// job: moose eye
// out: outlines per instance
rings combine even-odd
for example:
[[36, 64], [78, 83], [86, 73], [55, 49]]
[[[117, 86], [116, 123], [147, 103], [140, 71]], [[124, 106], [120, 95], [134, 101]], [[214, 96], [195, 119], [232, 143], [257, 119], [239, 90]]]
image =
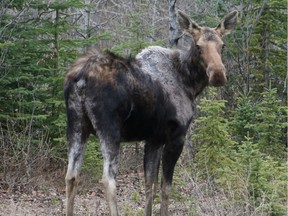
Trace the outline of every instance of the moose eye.
[[221, 48], [221, 52], [223, 52], [226, 46], [225, 44], [222, 44]]
[[196, 47], [199, 53], [201, 53], [201, 47], [198, 45], [196, 45]]

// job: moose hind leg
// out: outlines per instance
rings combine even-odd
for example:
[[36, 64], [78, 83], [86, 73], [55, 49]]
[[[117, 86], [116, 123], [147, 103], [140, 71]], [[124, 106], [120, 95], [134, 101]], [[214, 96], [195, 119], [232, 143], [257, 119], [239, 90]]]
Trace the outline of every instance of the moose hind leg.
[[157, 192], [158, 184], [158, 177], [160, 162], [162, 150], [162, 147], [158, 147], [156, 148], [150, 143], [146, 143], [145, 147], [144, 162], [145, 183], [145, 194], [146, 198], [145, 207], [145, 216], [151, 216], [152, 214], [152, 206], [154, 197]]
[[161, 184], [161, 200], [160, 215], [163, 216], [168, 216], [169, 196], [172, 184], [174, 169], [177, 161], [182, 151], [184, 143], [184, 138], [179, 138], [172, 141], [171, 141], [164, 147], [162, 159], [162, 166], [163, 170]]
[[107, 200], [110, 213], [111, 216], [118, 216], [117, 202], [116, 191], [116, 177], [118, 169], [119, 151], [120, 146], [120, 142], [115, 142], [107, 141], [110, 139], [106, 139], [100, 138], [101, 148], [101, 149], [103, 156], [104, 161], [103, 166], [103, 173], [102, 182], [104, 186], [106, 198]]
[[79, 177], [81, 169], [81, 165], [83, 160], [83, 156], [88, 135], [89, 134], [74, 133], [71, 138], [68, 138], [69, 145], [68, 162], [68, 167], [65, 180], [66, 182], [66, 215], [69, 216], [73, 216], [74, 199], [76, 195], [77, 191], [77, 187], [79, 182]]

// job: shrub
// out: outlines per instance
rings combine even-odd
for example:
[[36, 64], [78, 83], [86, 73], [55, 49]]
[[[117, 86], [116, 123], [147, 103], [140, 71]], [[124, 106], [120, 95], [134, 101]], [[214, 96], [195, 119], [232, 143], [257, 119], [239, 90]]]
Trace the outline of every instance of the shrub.
[[287, 200], [286, 188], [287, 178], [287, 173], [284, 171], [287, 170], [286, 164], [282, 164], [276, 161], [271, 157], [260, 152], [258, 144], [253, 143], [251, 138], [247, 137], [246, 140], [242, 142], [238, 149], [231, 152], [232, 153], [231, 157], [233, 162], [228, 166], [219, 168], [218, 181], [219, 186], [225, 189], [230, 200], [242, 206], [248, 205], [250, 210], [250, 214], [255, 213], [257, 214], [261, 212], [265, 215], [284, 215], [287, 209], [285, 211], [285, 200]]

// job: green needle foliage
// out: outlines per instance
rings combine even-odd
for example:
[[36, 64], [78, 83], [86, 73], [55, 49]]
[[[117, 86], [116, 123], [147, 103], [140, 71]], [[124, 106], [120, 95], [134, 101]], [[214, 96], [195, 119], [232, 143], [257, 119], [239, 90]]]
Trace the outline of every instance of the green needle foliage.
[[285, 140], [287, 136], [287, 123], [287, 109], [281, 105], [281, 101], [277, 97], [277, 89], [266, 89], [261, 95], [262, 100], [259, 103], [256, 110], [256, 114], [254, 117], [253, 121], [246, 125], [247, 128], [255, 131], [254, 138], [254, 142], [258, 143], [260, 151], [268, 155], [274, 156], [274, 158], [278, 158], [281, 160], [286, 157], [286, 145]]
[[[37, 151], [39, 141], [44, 139], [49, 145], [50, 157], [60, 159], [66, 156], [66, 148], [65, 135], [66, 119], [63, 98], [63, 89], [64, 75], [68, 69], [68, 64], [74, 61], [79, 54], [80, 48], [84, 47], [87, 42], [78, 38], [72, 37], [74, 31], [80, 28], [76, 22], [70, 22], [74, 19], [70, 12], [74, 10], [89, 7], [80, 1], [75, 0], [73, 1], [50, 2], [42, 1], [18, 1], [6, 2], [3, 6], [5, 9], [3, 15], [0, 20], [0, 42], [1, 54], [0, 93], [0, 117], [1, 127], [4, 137], [9, 137], [9, 133], [23, 133], [28, 127], [27, 137], [23, 137], [23, 140], [19, 140], [19, 136], [11, 136], [12, 142], [25, 144], [27, 139], [32, 145], [28, 148]], [[92, 43], [103, 37], [103, 34], [98, 37], [90, 38], [88, 42]], [[10, 9], [16, 8], [19, 10], [19, 14], [12, 13]], [[29, 154], [23, 150], [23, 157], [28, 157]], [[4, 149], [9, 148], [8, 144], [6, 141]]]
[[[285, 161], [286, 149], [286, 144], [285, 139], [287, 134], [284, 129], [287, 128], [286, 115], [286, 111], [277, 98], [277, 89], [266, 89], [260, 96], [257, 101], [253, 100], [251, 96], [242, 95], [237, 99], [238, 107], [232, 112], [226, 112], [225, 100], [216, 100], [212, 99], [208, 100], [206, 98], [202, 99], [199, 106], [200, 112], [200, 116], [195, 122], [196, 129], [193, 136], [193, 140], [198, 149], [195, 162], [204, 178], [211, 182], [211, 178], [215, 183], [214, 188], [220, 189], [224, 190], [233, 208], [245, 208], [249, 205], [247, 214], [283, 215], [286, 211], [285, 202], [287, 199], [286, 188], [287, 180], [287, 165]], [[229, 122], [227, 119], [233, 119]]]
[[224, 168], [222, 167], [218, 169], [219, 173], [218, 184], [227, 191], [231, 191], [227, 195], [230, 199], [234, 201], [236, 205], [249, 205], [254, 214], [277, 215], [284, 215], [287, 210], [285, 204], [285, 200], [287, 200], [287, 195], [286, 191], [287, 183], [287, 165], [284, 163], [281, 164], [276, 160], [269, 156], [267, 156], [261, 152], [257, 143], [253, 143], [251, 138], [247, 137], [245, 138], [247, 139], [240, 144], [238, 149], [230, 152], [232, 161], [229, 165]]
[[161, 45], [161, 41], [151, 41], [146, 37], [153, 33], [151, 32], [155, 29], [151, 29], [150, 27], [145, 26], [141, 19], [142, 18], [146, 15], [142, 12], [137, 12], [135, 13], [130, 13], [127, 15], [127, 19], [129, 19], [129, 25], [121, 26], [120, 29], [125, 34], [117, 38], [115, 42], [116, 42], [114, 46], [112, 47], [112, 51], [121, 55], [129, 55], [133, 57], [137, 55], [140, 51], [146, 47], [153, 45]]
[[[225, 166], [230, 163], [230, 159], [227, 155], [227, 151], [229, 151], [235, 144], [228, 132], [228, 122], [226, 117], [225, 119], [225, 100], [217, 100], [215, 97], [215, 92], [211, 94], [213, 99], [208, 100], [207, 98], [202, 99], [198, 107], [201, 113], [199, 118], [195, 120], [195, 127], [196, 125], [195, 133], [193, 136], [193, 140], [197, 146], [200, 146], [199, 151], [195, 157], [198, 158], [197, 163], [201, 170], [205, 171], [207, 175], [215, 176], [216, 170], [220, 167]], [[209, 172], [206, 172], [208, 170]]]

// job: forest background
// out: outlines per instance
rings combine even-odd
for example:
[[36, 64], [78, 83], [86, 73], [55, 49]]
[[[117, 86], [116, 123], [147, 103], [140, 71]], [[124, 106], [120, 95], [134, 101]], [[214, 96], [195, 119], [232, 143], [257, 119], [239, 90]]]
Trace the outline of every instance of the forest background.
[[[230, 0], [183, 0], [176, 3], [176, 8], [182, 10], [201, 26], [216, 26], [227, 12], [235, 9], [239, 11], [239, 20], [236, 30], [224, 39], [226, 46], [223, 56], [228, 73], [228, 82], [226, 86], [216, 89], [211, 87], [197, 99], [195, 115], [182, 157], [178, 163], [175, 175], [175, 186], [191, 185], [191, 195], [183, 196], [175, 191], [173, 199], [188, 202], [187, 215], [284, 215], [287, 210], [287, 0], [258, 0], [254, 1], [242, 0], [238, 1]], [[1, 1], [0, 12], [0, 190], [12, 193], [16, 191], [28, 193], [31, 188], [42, 188], [43, 181], [39, 181], [40, 176], [50, 176], [44, 180], [64, 185], [65, 166], [67, 162], [66, 137], [65, 133], [66, 123], [65, 108], [63, 98], [63, 86], [64, 76], [75, 59], [90, 48], [108, 49], [124, 56], [134, 56], [142, 49], [150, 45], [172, 46], [169, 31], [173, 30], [172, 21], [169, 17], [169, 10], [176, 1], [152, 0], [72, 0], [68, 1], [24, 0]], [[90, 139], [84, 161], [83, 174], [96, 181], [101, 177], [102, 160], [97, 139]], [[141, 173], [142, 153], [143, 144], [137, 143], [131, 145], [123, 144], [121, 157], [125, 159], [120, 169], [121, 173], [129, 173], [133, 168]], [[184, 49], [189, 38], [182, 36], [177, 46]], [[213, 206], [204, 201], [208, 197], [213, 198]]]

